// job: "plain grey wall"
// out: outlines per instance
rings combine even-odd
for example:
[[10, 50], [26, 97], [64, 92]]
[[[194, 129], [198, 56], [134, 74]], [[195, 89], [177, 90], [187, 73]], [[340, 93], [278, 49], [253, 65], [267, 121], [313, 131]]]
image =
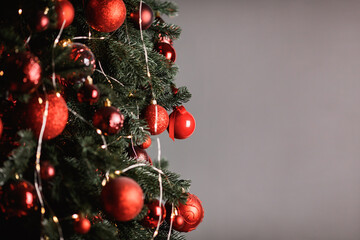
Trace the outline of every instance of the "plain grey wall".
[[[206, 216], [198, 229], [187, 234], [188, 240], [360, 240], [360, 1], [334, 0], [246, 0], [232, 1], [178, 0], [179, 16], [165, 19], [181, 26], [183, 31], [180, 39], [173, 43], [178, 57], [176, 62], [180, 69], [177, 79], [177, 86], [186, 85], [193, 94], [191, 101], [184, 105], [196, 118], [197, 126], [195, 133], [189, 139], [172, 142], [165, 132], [160, 136], [162, 153], [170, 162], [170, 167], [184, 178], [192, 180], [191, 192], [195, 194], [202, 200]], [[153, 137], [153, 145], [148, 152], [156, 159], [156, 137]]]

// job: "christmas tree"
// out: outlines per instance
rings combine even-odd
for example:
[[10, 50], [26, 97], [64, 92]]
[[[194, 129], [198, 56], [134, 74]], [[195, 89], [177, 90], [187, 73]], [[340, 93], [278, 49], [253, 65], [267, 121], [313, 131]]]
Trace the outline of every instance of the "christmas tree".
[[[178, 70], [173, 42], [179, 38], [181, 30], [178, 26], [164, 21], [162, 16], [173, 16], [177, 14], [177, 7], [174, 3], [155, 0], [142, 1], [136, 0], [33, 0], [13, 0], [0, 9], [0, 97], [1, 101], [0, 142], [0, 239], [185, 239], [183, 232], [193, 231], [203, 219], [204, 213], [201, 202], [190, 190], [190, 180], [181, 179], [180, 175], [167, 169], [168, 161], [161, 157], [159, 134], [169, 134], [169, 141], [188, 138], [195, 130], [195, 120], [183, 105], [190, 100], [191, 94], [185, 86], [176, 87], [175, 77]], [[150, 157], [146, 151], [151, 144], [157, 144], [158, 156]]]

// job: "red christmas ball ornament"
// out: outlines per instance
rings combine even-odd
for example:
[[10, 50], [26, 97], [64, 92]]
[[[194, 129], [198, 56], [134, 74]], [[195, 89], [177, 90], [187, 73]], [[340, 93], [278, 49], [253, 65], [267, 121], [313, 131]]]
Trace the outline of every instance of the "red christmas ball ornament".
[[17, 180], [15, 181], [10, 181], [0, 188], [0, 208], [3, 213], [8, 217], [16, 217], [27, 216], [31, 211], [36, 210], [37, 204], [37, 195], [34, 186], [30, 182], [23, 180]]
[[0, 138], [1, 138], [3, 130], [3, 124], [1, 118], [0, 119]]
[[190, 113], [182, 106], [177, 106], [170, 115], [169, 118], [169, 125], [168, 130], [170, 138], [174, 140], [174, 138], [180, 139], [184, 139], [189, 137], [190, 136], [191, 136], [195, 129], [196, 123], [194, 118], [191, 113]]
[[149, 129], [149, 131], [152, 135], [156, 135], [160, 134], [167, 129], [169, 122], [169, 116], [166, 110], [161, 106], [157, 104], [155, 100], [153, 100], [152, 104], [151, 104], [144, 110], [143, 117], [147, 122]]
[[158, 42], [154, 45], [154, 49], [159, 53], [165, 56], [165, 58], [169, 60], [174, 63], [176, 59], [176, 52], [174, 48], [170, 43], [166, 42]]
[[186, 204], [182, 204], [180, 203], [178, 207], [179, 213], [183, 218], [184, 220], [184, 225], [180, 228], [175, 228], [175, 226], [173, 226], [175, 230], [182, 232], [189, 232], [195, 229], [201, 222], [204, 216], [204, 210], [202, 206], [201, 202], [198, 197], [193, 194], [188, 193], [188, 198]]
[[130, 178], [126, 177], [118, 177], [110, 180], [103, 188], [101, 194], [101, 198], [103, 205], [104, 209], [108, 215], [112, 216], [115, 220], [120, 221], [128, 221], [133, 219], [139, 214], [142, 209], [144, 202], [143, 198], [144, 198], [143, 192], [141, 188], [137, 182]]
[[151, 137], [147, 135], [146, 139], [143, 143], [139, 145], [140, 148], [145, 149], [149, 148], [151, 146], [152, 142]]
[[57, 23], [56, 27], [57, 29], [61, 29], [63, 23], [65, 20], [65, 23], [64, 28], [68, 27], [72, 22], [74, 18], [75, 14], [75, 11], [73, 6], [71, 2], [67, 0], [56, 0], [55, 7], [55, 11], [57, 15]]
[[85, 234], [89, 232], [91, 227], [91, 225], [90, 221], [86, 218], [82, 217], [79, 217], [75, 219], [73, 224], [74, 230], [77, 233], [81, 234]]
[[30, 28], [37, 32], [39, 32], [43, 31], [47, 29], [50, 23], [50, 19], [49, 18], [44, 12], [45, 11], [38, 11], [37, 13], [33, 14], [31, 14], [28, 18]]
[[0, 69], [2, 73], [0, 76], [0, 84], [4, 86], [4, 89], [8, 90], [14, 93], [30, 93], [34, 91], [38, 86], [40, 82], [42, 70], [39, 59], [30, 52], [26, 51], [27, 52], [22, 52], [11, 54], [3, 59], [0, 64]]
[[117, 30], [123, 23], [126, 17], [126, 6], [122, 0], [90, 0], [86, 6], [85, 12], [87, 21], [92, 28], [98, 31], [103, 32], [111, 32]]
[[166, 210], [163, 204], [161, 203], [157, 200], [153, 200], [152, 202], [146, 203], [147, 209], [148, 207], [147, 214], [140, 222], [144, 227], [153, 228], [157, 227], [157, 226], [160, 220], [160, 225], [162, 224], [165, 219], [166, 215]]
[[151, 159], [145, 150], [137, 146], [131, 146], [128, 148], [128, 152], [130, 157], [135, 159], [140, 162], [150, 163], [151, 166], [153, 164]]
[[85, 82], [79, 89], [77, 93], [77, 98], [79, 102], [83, 103], [87, 103], [91, 105], [95, 103], [99, 100], [100, 94], [98, 87], [92, 84], [87, 83]]
[[122, 129], [124, 121], [124, 117], [122, 113], [116, 108], [112, 106], [106, 106], [102, 107], [96, 111], [93, 117], [93, 126], [99, 129], [106, 135], [112, 135], [116, 134]]
[[166, 218], [165, 218], [169, 225], [171, 224], [171, 220], [172, 222], [172, 227], [175, 229], [179, 229], [183, 227], [184, 225], [184, 219], [180, 214], [179, 210], [174, 205], [174, 209], [172, 209], [172, 205], [167, 203], [165, 204], [166, 212]]
[[[151, 25], [154, 19], [154, 16], [153, 11], [151, 8], [151, 7], [144, 3], [142, 3], [141, 8], [141, 26], [142, 30], [144, 30], [148, 29]], [[136, 28], [140, 29], [140, 25], [139, 22], [140, 16], [139, 11], [140, 13], [140, 7], [134, 12], [130, 13], [130, 17], [134, 24], [135, 24]]]
[[56, 172], [54, 167], [51, 163], [47, 161], [43, 161], [42, 163], [41, 161], [40, 175], [41, 179], [45, 180], [49, 180], [53, 178], [54, 177]]
[[61, 134], [65, 127], [67, 123], [68, 117], [68, 110], [67, 105], [65, 101], [61, 95], [56, 93], [51, 93], [46, 96], [42, 94], [39, 96], [35, 96], [26, 104], [25, 114], [24, 112], [25, 127], [31, 129], [37, 137], [39, 136], [43, 122], [43, 117], [45, 109], [46, 101], [48, 101], [48, 112], [45, 129], [43, 136], [43, 140], [49, 140], [54, 138]]

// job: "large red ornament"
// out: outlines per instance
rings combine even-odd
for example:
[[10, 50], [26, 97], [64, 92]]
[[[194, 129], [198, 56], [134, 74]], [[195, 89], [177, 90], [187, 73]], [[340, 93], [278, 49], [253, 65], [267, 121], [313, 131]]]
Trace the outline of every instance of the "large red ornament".
[[157, 104], [156, 105], [156, 101], [153, 101], [145, 110], [143, 114], [143, 118], [146, 120], [149, 128], [149, 132], [153, 135], [157, 135], [160, 134], [167, 129], [169, 122], [169, 117], [167, 111], [161, 106]]
[[87, 103], [91, 105], [95, 103], [99, 100], [100, 94], [98, 87], [92, 84], [87, 83], [85, 82], [79, 89], [77, 93], [78, 102]]
[[128, 148], [128, 152], [130, 157], [135, 159], [140, 162], [150, 163], [151, 165], [153, 164], [151, 159], [147, 153], [146, 150], [143, 149], [138, 146], [131, 146]]
[[5, 89], [11, 92], [20, 93], [30, 93], [34, 91], [38, 86], [40, 82], [42, 69], [40, 63], [39, 59], [31, 53], [27, 51], [28, 52], [23, 52], [15, 53], [3, 58], [0, 65], [0, 72], [1, 70], [0, 79], [0, 85], [3, 85]]
[[87, 4], [85, 9], [86, 17], [87, 21], [92, 28], [98, 31], [103, 32], [111, 32], [117, 30], [123, 23], [126, 17], [126, 6], [122, 0], [90, 0]]
[[190, 136], [191, 136], [195, 129], [196, 123], [194, 118], [191, 113], [190, 113], [182, 106], [176, 106], [170, 115], [169, 118], [169, 125], [168, 129], [170, 138], [174, 140], [174, 138], [180, 139], [184, 139], [189, 137]]
[[[67, 123], [68, 117], [68, 110], [66, 102], [60, 94], [52, 93], [47, 94], [48, 106], [48, 112], [45, 129], [43, 137], [44, 140], [52, 139], [56, 137], [61, 134], [65, 127]], [[46, 96], [42, 94], [39, 96], [34, 96], [26, 105], [24, 116], [25, 127], [31, 129], [37, 137], [39, 136], [43, 122], [43, 117], [45, 109], [46, 101]]]
[[204, 210], [198, 197], [197, 197], [193, 194], [188, 193], [188, 198], [186, 204], [182, 204], [180, 203], [178, 207], [179, 213], [184, 219], [184, 224], [181, 228], [177, 228], [177, 226], [173, 226], [175, 230], [182, 232], [189, 232], [195, 229], [201, 222], [204, 216]]
[[65, 21], [65, 23], [64, 28], [68, 27], [72, 22], [74, 18], [75, 14], [75, 11], [73, 6], [71, 2], [67, 0], [56, 0], [55, 7], [55, 11], [57, 15], [57, 23], [56, 28], [59, 29], [61, 28], [64, 21]]
[[122, 129], [124, 121], [124, 117], [122, 113], [116, 108], [112, 106], [106, 106], [102, 107], [96, 111], [93, 117], [93, 125], [97, 128], [101, 130], [105, 135], [112, 135], [116, 134]]
[[160, 225], [162, 224], [165, 219], [166, 215], [166, 210], [163, 204], [159, 204], [159, 202], [158, 200], [154, 200], [152, 201], [146, 204], [146, 205], [148, 209], [147, 214], [140, 222], [144, 227], [153, 228], [157, 227], [157, 226], [160, 220]]
[[74, 231], [77, 233], [81, 234], [85, 234], [90, 231], [91, 225], [90, 221], [86, 218], [82, 217], [78, 217], [78, 218], [74, 220]]
[[144, 197], [143, 192], [141, 188], [137, 182], [130, 178], [126, 177], [118, 177], [111, 180], [106, 184], [102, 190], [101, 195], [101, 199], [105, 210], [108, 215], [112, 216], [115, 220], [120, 221], [127, 221], [131, 220], [137, 216], [140, 212], [142, 208], [144, 203], [143, 199]]
[[0, 208], [3, 213], [8, 217], [17, 217], [26, 216], [32, 211], [36, 209], [37, 205], [37, 195], [34, 186], [30, 182], [23, 180], [15, 181], [10, 181], [0, 188]]
[[[147, 4], [143, 3], [142, 2], [141, 9], [141, 26], [142, 30], [144, 30], [148, 29], [151, 25], [154, 19], [154, 17], [153, 10]], [[139, 7], [136, 11], [131, 13], [130, 16], [131, 19], [135, 25], [139, 30], [140, 27], [139, 20], [140, 16], [139, 11], [140, 13], [140, 9]]]
[[41, 179], [45, 180], [49, 180], [53, 178], [55, 175], [55, 169], [53, 165], [49, 162], [47, 161], [43, 161], [42, 163], [41, 161], [40, 175]]
[[154, 46], [155, 50], [161, 54], [165, 56], [165, 58], [169, 60], [174, 63], [176, 59], [176, 52], [173, 46], [169, 43], [164, 41], [165, 42], [157, 42]]

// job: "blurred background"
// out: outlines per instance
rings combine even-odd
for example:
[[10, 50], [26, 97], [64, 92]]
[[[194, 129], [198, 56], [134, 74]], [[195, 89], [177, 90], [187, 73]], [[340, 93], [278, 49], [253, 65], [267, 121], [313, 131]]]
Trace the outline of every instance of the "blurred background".
[[[205, 213], [204, 221], [195, 230], [185, 235], [190, 240], [360, 240], [360, 20], [360, 1], [350, 0], [219, 0], [178, 0], [179, 16], [172, 18], [163, 18], [168, 22], [178, 24], [183, 30], [180, 40], [174, 41], [179, 69], [176, 82], [178, 86], [186, 85], [194, 97], [183, 106], [195, 117], [197, 125], [194, 133], [189, 139], [172, 141], [166, 133], [160, 135], [162, 155], [170, 161], [170, 169], [181, 174], [182, 178], [193, 180], [190, 192], [201, 198]], [[153, 137], [153, 144], [149, 151], [154, 160], [157, 155], [156, 137]]]

